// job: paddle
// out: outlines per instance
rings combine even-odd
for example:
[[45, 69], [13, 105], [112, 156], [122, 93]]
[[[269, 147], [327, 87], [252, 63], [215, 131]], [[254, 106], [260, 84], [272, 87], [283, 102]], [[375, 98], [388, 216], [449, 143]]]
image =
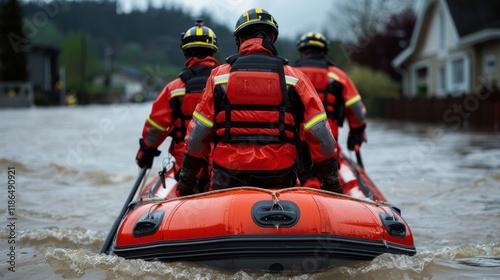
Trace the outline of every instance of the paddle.
[[364, 169], [364, 166], [362, 160], [360, 151], [360, 147], [359, 145], [355, 145], [354, 149], [355, 151], [357, 161], [359, 166], [363, 169]]
[[[373, 193], [363, 180], [360, 173], [358, 169], [355, 165], [352, 159], [346, 157], [346, 161], [350, 166], [354, 174], [358, 181], [360, 187], [363, 192], [366, 196], [372, 200], [373, 200], [374, 195]], [[355, 145], [354, 150], [356, 154], [358, 165], [362, 169], [364, 169], [360, 152], [360, 148], [359, 145]]]
[[108, 254], [113, 240], [115, 236], [121, 221], [127, 209], [129, 204], [133, 199], [138, 189], [141, 184], [140, 184], [144, 177], [148, 169], [149, 168], [145, 167], [141, 169], [139, 176], [136, 181], [118, 217], [114, 223], [110, 231], [109, 232], [107, 237], [103, 244], [99, 253], [103, 253]]

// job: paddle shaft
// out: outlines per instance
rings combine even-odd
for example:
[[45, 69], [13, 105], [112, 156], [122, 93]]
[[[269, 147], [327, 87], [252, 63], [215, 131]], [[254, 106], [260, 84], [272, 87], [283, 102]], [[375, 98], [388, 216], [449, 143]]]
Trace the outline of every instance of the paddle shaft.
[[103, 244], [99, 253], [102, 253], [109, 254], [109, 250], [110, 248], [119, 226], [124, 215], [128, 208], [129, 203], [132, 201], [138, 189], [141, 184], [140, 184], [144, 177], [148, 169], [148, 168], [145, 167], [141, 169], [139, 176], [136, 181], [123, 207], [118, 217], [111, 228], [105, 241]]
[[355, 151], [357, 162], [360, 167], [364, 169], [364, 165], [363, 164], [359, 145], [355, 145], [354, 149]]

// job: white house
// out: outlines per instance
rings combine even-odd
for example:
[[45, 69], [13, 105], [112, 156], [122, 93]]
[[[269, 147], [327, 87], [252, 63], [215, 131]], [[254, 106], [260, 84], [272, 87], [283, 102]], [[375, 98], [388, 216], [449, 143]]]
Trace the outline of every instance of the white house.
[[409, 46], [392, 61], [393, 66], [401, 70], [403, 77], [403, 97], [436, 97], [455, 96], [472, 93], [486, 84], [499, 86], [500, 76], [500, 1], [494, 0], [425, 0], [417, 16], [417, 22]]

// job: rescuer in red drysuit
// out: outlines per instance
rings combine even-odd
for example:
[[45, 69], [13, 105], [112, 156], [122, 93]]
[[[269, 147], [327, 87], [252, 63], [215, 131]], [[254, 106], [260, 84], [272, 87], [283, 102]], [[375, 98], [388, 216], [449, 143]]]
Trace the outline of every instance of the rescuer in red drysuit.
[[279, 57], [274, 44], [278, 35], [278, 25], [270, 13], [260, 8], [255, 8], [243, 13], [236, 24], [234, 35], [239, 54], [229, 57], [227, 63], [216, 68], [212, 71], [200, 101], [196, 108], [186, 136], [186, 147], [177, 190], [181, 196], [197, 193], [196, 177], [206, 157], [210, 155], [213, 162], [212, 169], [212, 190], [242, 186], [250, 186], [266, 188], [283, 188], [297, 186], [297, 151], [295, 145], [300, 139], [309, 145], [310, 154], [316, 168], [316, 173], [322, 181], [322, 189], [342, 193], [338, 177], [338, 164], [335, 140], [331, 132], [323, 106], [312, 84], [303, 73], [287, 65], [287, 60]]
[[[330, 127], [336, 140], [338, 139], [339, 127], [342, 127], [345, 117], [347, 119], [350, 129], [347, 141], [347, 146], [349, 150], [359, 149], [363, 142], [367, 141], [365, 132], [366, 124], [366, 109], [354, 84], [348, 76], [340, 69], [334, 66], [334, 64], [326, 58], [329, 48], [329, 43], [326, 37], [320, 33], [309, 32], [300, 37], [297, 46], [301, 59], [296, 62], [295, 67], [305, 73], [311, 81], [324, 105]], [[311, 161], [307, 151], [307, 147], [303, 147], [303, 151], [298, 153], [303, 155], [302, 171], [300, 177], [302, 183], [307, 186], [307, 180], [314, 176], [310, 170]], [[339, 152], [339, 158], [343, 154]]]
[[[178, 78], [167, 84], [153, 104], [152, 110], [145, 123], [140, 141], [140, 147], [136, 157], [136, 161], [139, 166], [151, 168], [154, 158], [160, 154], [158, 148], [168, 136], [172, 136], [172, 142], [169, 151], [174, 157], [179, 167], [182, 163], [184, 148], [184, 139], [187, 127], [212, 69], [220, 64], [213, 56], [218, 50], [216, 34], [211, 29], [205, 26], [202, 20], [197, 20], [194, 27], [181, 34], [181, 48], [187, 60], [185, 63], [186, 68], [180, 73]], [[208, 181], [208, 171], [205, 170]]]

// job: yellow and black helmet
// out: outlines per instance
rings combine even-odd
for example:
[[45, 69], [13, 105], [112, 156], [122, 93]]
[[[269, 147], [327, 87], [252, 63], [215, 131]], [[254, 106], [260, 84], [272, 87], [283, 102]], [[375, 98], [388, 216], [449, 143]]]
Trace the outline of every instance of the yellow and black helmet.
[[305, 48], [310, 47], [314, 47], [324, 51], [326, 55], [330, 47], [328, 39], [322, 34], [320, 33], [309, 32], [300, 37], [299, 41], [297, 43], [297, 49], [300, 51]]
[[279, 33], [278, 28], [278, 24], [275, 20], [273, 16], [267, 11], [263, 9], [259, 8], [255, 8], [247, 11], [242, 14], [237, 21], [233, 34], [234, 38], [235, 36], [238, 41], [238, 35], [243, 32], [247, 31], [253, 27], [265, 26], [270, 32], [274, 33], [276, 39]]
[[218, 48], [216, 35], [213, 30], [205, 26], [203, 20], [196, 20], [195, 26], [189, 29], [185, 32], [181, 33], [181, 49], [184, 51], [191, 48], [204, 48], [212, 50], [213, 52], [217, 52]]

